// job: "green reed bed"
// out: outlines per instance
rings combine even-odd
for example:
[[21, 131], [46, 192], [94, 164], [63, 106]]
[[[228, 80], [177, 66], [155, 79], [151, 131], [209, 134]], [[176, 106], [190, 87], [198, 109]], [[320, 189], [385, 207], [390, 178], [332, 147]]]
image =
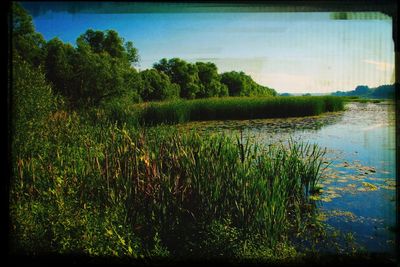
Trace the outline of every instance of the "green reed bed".
[[216, 120], [239, 119], [253, 119], [318, 115], [324, 112], [340, 111], [344, 109], [343, 99], [339, 97], [329, 96], [308, 96], [306, 97], [238, 97], [216, 98], [193, 100], [182, 100], [170, 102], [151, 102], [141, 106], [141, 110], [139, 120], [142, 124], [158, 124], [162, 123], [173, 124], [197, 120]]
[[14, 248], [32, 253], [65, 252], [98, 255], [128, 256], [132, 258], [151, 257], [230, 257], [234, 259], [252, 257], [274, 250], [278, 252], [267, 257], [278, 257], [281, 244], [287, 244], [288, 232], [299, 231], [304, 223], [302, 217], [306, 211], [301, 208], [308, 204], [308, 194], [313, 191], [321, 173], [321, 162], [324, 151], [315, 146], [290, 142], [288, 147], [281, 144], [265, 147], [227, 136], [200, 136], [195, 133], [179, 134], [172, 128], [155, 128], [130, 131], [116, 126], [100, 127], [82, 126], [80, 119], [63, 113], [49, 121], [48, 133], [39, 142], [43, 142], [42, 150], [30, 155], [18, 155], [13, 169], [14, 178], [11, 183], [10, 210]]

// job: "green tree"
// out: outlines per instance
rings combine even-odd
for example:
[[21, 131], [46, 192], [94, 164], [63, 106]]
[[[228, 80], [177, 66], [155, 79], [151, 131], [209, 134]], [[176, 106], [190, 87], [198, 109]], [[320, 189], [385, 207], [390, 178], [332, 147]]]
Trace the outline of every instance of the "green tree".
[[227, 86], [228, 87], [229, 95], [232, 96], [241, 96], [246, 89], [245, 90], [246, 85], [245, 81], [243, 78], [244, 73], [239, 73], [235, 71], [230, 71], [232, 72], [227, 72], [222, 74], [221, 77], [221, 82]]
[[72, 97], [73, 84], [74, 68], [72, 60], [75, 55], [75, 49], [69, 44], [65, 44], [57, 38], [55, 38], [47, 42], [45, 46], [44, 45], [45, 55], [44, 63], [46, 74], [46, 78], [53, 84], [53, 88], [58, 92], [63, 95], [69, 98]]
[[229, 96], [276, 96], [277, 94], [275, 90], [258, 84], [248, 75], [243, 72], [230, 71], [232, 72], [226, 72], [221, 75], [221, 82], [227, 86], [229, 91]]
[[141, 97], [143, 101], [158, 100], [163, 100], [175, 98], [179, 98], [179, 86], [176, 84], [171, 82], [168, 76], [164, 73], [158, 71], [154, 69], [151, 69], [140, 72], [140, 75], [142, 82], [141, 88], [139, 92]]
[[105, 52], [109, 54], [112, 58], [117, 58], [125, 61], [128, 63], [137, 63], [139, 59], [137, 47], [136, 49], [131, 41], [124, 43], [123, 38], [119, 37], [118, 33], [113, 30], [100, 31], [96, 31], [89, 29], [77, 39], [77, 43], [81, 46], [85, 45], [89, 46], [91, 50], [95, 53], [100, 54]]
[[200, 90], [200, 83], [198, 75], [198, 70], [196, 65], [188, 63], [185, 61], [178, 58], [173, 58], [169, 60], [161, 59], [159, 63], [154, 64], [154, 68], [159, 71], [163, 72], [169, 76], [172, 82], [178, 84], [180, 87], [180, 95], [182, 98], [195, 99]]
[[73, 76], [75, 87], [74, 86], [75, 91], [71, 94], [75, 102], [83, 102], [86, 104], [97, 105], [102, 101], [112, 97], [120, 96], [126, 92], [129, 89], [124, 82], [124, 78], [126, 78], [126, 73], [129, 72], [129, 66], [124, 61], [114, 58], [109, 54], [104, 52], [100, 53], [95, 53], [86, 45], [79, 43], [73, 62], [75, 72]]
[[52, 83], [57, 91], [67, 98], [73, 106], [86, 105], [97, 105], [101, 102], [114, 97], [120, 97], [128, 93], [136, 101], [138, 100], [137, 95], [139, 77], [136, 70], [132, 67], [132, 63], [138, 60], [137, 51], [130, 41], [123, 47], [123, 39], [119, 37], [115, 31], [94, 31], [90, 29], [76, 39], [77, 47], [75, 48], [68, 44], [65, 44], [58, 39], [52, 39], [44, 46], [45, 56], [45, 64], [46, 76]]
[[32, 21], [32, 17], [25, 11], [19, 3], [12, 2], [11, 10], [12, 26], [11, 24], [12, 32], [11, 36], [12, 46], [12, 53], [17, 55], [21, 57], [21, 59], [26, 61], [31, 64], [37, 66], [43, 62], [43, 57], [44, 57], [42, 48], [45, 42], [43, 36], [35, 31]]
[[84, 42], [85, 42], [91, 47], [92, 51], [96, 53], [100, 53], [104, 51], [104, 43], [105, 37], [103, 32], [101, 31], [95, 31], [91, 29], [88, 29], [81, 37], [81, 41]]
[[133, 42], [129, 41], [125, 43], [126, 56], [127, 56], [128, 61], [134, 64], [138, 62], [139, 60], [139, 56], [137, 48], [135, 48]]
[[196, 62], [196, 66], [198, 70], [198, 75], [200, 82], [200, 91], [197, 97], [207, 97], [224, 96], [228, 96], [228, 89], [226, 85], [220, 82], [221, 78], [217, 71], [217, 68], [215, 64], [210, 62], [205, 63], [201, 62]]

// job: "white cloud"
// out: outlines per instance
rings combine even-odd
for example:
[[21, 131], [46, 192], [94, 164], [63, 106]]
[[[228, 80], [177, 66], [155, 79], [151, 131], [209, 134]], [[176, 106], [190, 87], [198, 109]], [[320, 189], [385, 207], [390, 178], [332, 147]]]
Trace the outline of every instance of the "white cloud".
[[366, 59], [362, 61], [369, 64], [375, 65], [376, 69], [382, 71], [389, 71], [394, 69], [394, 64], [388, 63], [389, 62], [380, 61], [368, 60]]

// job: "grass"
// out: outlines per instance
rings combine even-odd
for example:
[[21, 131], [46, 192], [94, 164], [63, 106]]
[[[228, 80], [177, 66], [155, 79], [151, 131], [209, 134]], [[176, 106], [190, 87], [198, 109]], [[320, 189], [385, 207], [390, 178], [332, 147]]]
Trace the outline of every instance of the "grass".
[[[304, 228], [303, 214], [310, 212], [302, 207], [310, 205], [308, 195], [314, 190], [321, 173], [320, 167], [324, 151], [315, 146], [292, 142], [287, 146], [280, 144], [268, 147], [246, 142], [239, 136], [235, 138], [217, 135], [201, 136], [195, 133], [179, 134], [169, 127], [129, 129], [115, 125], [91, 126], [76, 114], [57, 112], [50, 117], [42, 139], [37, 140], [41, 149], [30, 155], [17, 155], [13, 168], [14, 179], [11, 185], [10, 210], [14, 250], [26, 253], [82, 253], [86, 255], [123, 256], [135, 259], [160, 257], [177, 259], [190, 257], [198, 259], [221, 257], [234, 260], [261, 256], [271, 259], [293, 255], [287, 235]], [[286, 249], [277, 252], [283, 245]]]
[[306, 116], [318, 115], [324, 112], [340, 111], [344, 109], [343, 98], [330, 96], [314, 97], [239, 97], [217, 98], [193, 100], [184, 100], [169, 102], [151, 102], [136, 107], [139, 111], [138, 120], [143, 125], [151, 125], [164, 123], [167, 124], [174, 124], [198, 120], [221, 120], [244, 119], [254, 119], [283, 117]]

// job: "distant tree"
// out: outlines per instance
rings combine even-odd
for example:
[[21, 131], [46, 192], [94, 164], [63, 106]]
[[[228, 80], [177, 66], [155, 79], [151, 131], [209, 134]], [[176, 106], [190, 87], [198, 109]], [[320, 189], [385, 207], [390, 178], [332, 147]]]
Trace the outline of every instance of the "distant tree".
[[141, 81], [142, 81], [140, 90], [139, 88], [139, 93], [143, 101], [159, 100], [163, 100], [177, 98], [179, 97], [179, 86], [176, 84], [171, 82], [169, 78], [165, 73], [157, 71], [156, 69], [151, 69], [140, 72]]
[[288, 97], [286, 96], [292, 96], [292, 94], [288, 93], [283, 93], [278, 96]]
[[371, 97], [374, 98], [386, 98], [386, 99], [395, 97], [395, 86], [394, 84], [392, 85], [382, 85], [378, 87], [373, 89], [371, 93]]
[[369, 87], [364, 85], [359, 85], [359, 87], [358, 85], [354, 91], [353, 95], [364, 95], [369, 93], [370, 91]]
[[311, 93], [306, 93], [301, 96], [311, 96]]
[[346, 92], [339, 91], [335, 91], [337, 92], [331, 93], [331, 95], [336, 96], [346, 96], [347, 95]]

